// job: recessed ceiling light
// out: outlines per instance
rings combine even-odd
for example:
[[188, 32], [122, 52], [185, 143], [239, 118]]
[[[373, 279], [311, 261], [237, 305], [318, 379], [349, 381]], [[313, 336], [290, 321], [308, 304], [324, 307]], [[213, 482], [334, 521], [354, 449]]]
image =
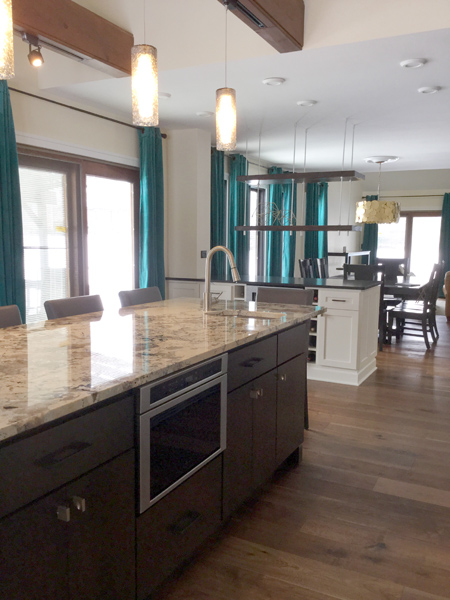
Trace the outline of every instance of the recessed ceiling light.
[[384, 155], [386, 156], [375, 156], [364, 158], [365, 162], [370, 163], [374, 163], [379, 164], [381, 163], [394, 162], [400, 159], [399, 158], [398, 156], [388, 156]]
[[401, 62], [400, 61], [400, 66], [405, 68], [416, 69], [414, 68], [419, 68], [425, 65], [427, 61], [426, 59], [419, 58], [415, 58], [413, 59], [408, 59]]
[[437, 92], [441, 89], [439, 86], [432, 86], [428, 87], [424, 87], [418, 88], [418, 90], [417, 91], [422, 94], [433, 94]]
[[297, 103], [298, 106], [307, 107], [313, 106], [313, 105], [317, 104], [317, 101], [313, 100], [301, 100], [297, 101]]
[[273, 86], [277, 86], [281, 85], [285, 83], [286, 79], [281, 77], [271, 77], [263, 80], [262, 83], [266, 85]]
[[171, 98], [171, 94], [169, 93], [163, 92], [159, 92], [158, 95], [159, 99], [165, 100]]
[[214, 112], [208, 111], [199, 111], [195, 114], [199, 117], [210, 117], [214, 116]]

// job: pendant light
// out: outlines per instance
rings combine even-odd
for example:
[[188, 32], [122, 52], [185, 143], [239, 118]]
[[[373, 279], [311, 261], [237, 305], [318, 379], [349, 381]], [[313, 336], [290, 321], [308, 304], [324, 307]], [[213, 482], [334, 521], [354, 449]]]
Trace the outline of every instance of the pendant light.
[[14, 64], [13, 41], [12, 1], [13, 0], [0, 0], [0, 80], [14, 78]]
[[[139, 126], [151, 126], [155, 127], [159, 125], [158, 102], [158, 82], [157, 59], [157, 51], [155, 47], [144, 43], [139, 45], [133, 46], [131, 51], [132, 103], [133, 124]], [[145, 31], [145, 10], [146, 0], [144, 0], [144, 42], [146, 38]]]
[[216, 146], [217, 150], [226, 151], [233, 151], [236, 147], [236, 93], [234, 89], [227, 87], [227, 21], [229, 0], [223, 0], [226, 9], [225, 18], [225, 87], [221, 88], [216, 91]]
[[355, 220], [357, 223], [378, 224], [385, 224], [398, 223], [400, 216], [400, 203], [390, 200], [381, 200], [380, 195], [381, 167], [383, 163], [396, 161], [399, 157], [391, 156], [376, 156], [367, 158], [364, 160], [369, 163], [375, 163], [379, 165], [378, 180], [378, 190], [377, 192], [378, 200], [372, 201], [363, 200], [357, 203], [356, 208], [356, 215]]

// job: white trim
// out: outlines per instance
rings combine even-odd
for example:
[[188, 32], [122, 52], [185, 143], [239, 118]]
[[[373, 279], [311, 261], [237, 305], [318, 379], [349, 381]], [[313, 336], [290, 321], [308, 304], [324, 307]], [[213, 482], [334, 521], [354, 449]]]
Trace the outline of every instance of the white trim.
[[349, 385], [358, 386], [373, 373], [377, 370], [375, 357], [362, 369], [358, 371], [349, 369], [344, 369], [322, 366], [312, 363], [307, 363], [307, 379], [312, 380]]
[[44, 149], [57, 151], [86, 157], [133, 167], [139, 167], [139, 159], [134, 157], [127, 156], [109, 152], [71, 143], [66, 143], [61, 141], [32, 134], [27, 134], [16, 132], [16, 142], [19, 143]]

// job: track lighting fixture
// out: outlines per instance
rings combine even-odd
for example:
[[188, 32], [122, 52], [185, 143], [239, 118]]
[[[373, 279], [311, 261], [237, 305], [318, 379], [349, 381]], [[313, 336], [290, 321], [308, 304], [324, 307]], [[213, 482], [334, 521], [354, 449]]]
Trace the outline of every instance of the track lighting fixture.
[[[23, 31], [22, 36], [22, 40], [29, 44], [29, 50], [28, 59], [31, 65], [37, 68], [41, 66], [45, 62], [41, 52], [41, 47], [40, 42], [38, 37]], [[34, 45], [35, 49], [32, 48]]]

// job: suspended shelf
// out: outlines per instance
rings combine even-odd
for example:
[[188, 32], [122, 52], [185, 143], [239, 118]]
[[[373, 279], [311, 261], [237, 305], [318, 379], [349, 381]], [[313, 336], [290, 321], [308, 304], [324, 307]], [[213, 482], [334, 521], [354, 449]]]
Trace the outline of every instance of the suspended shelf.
[[334, 231], [362, 231], [362, 225], [321, 225], [323, 226], [315, 225], [266, 225], [264, 226], [235, 226], [235, 231], [313, 231], [321, 231], [325, 232]]
[[366, 176], [356, 171], [350, 169], [345, 171], [311, 172], [306, 172], [302, 173], [292, 172], [277, 174], [265, 174], [246, 176], [238, 176], [236, 181], [244, 182], [250, 185], [258, 185], [258, 183], [272, 184], [285, 183], [290, 181], [310, 183], [350, 181], [364, 180]]

